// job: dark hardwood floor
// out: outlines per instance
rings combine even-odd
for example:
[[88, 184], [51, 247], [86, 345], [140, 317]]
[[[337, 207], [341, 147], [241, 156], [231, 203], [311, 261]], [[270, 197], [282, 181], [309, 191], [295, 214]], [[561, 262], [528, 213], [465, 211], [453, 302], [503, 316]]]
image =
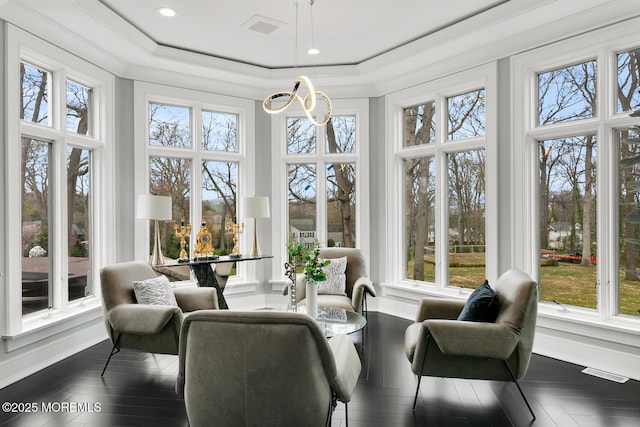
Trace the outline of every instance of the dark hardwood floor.
[[[349, 404], [349, 425], [355, 427], [400, 426], [492, 426], [625, 427], [640, 426], [640, 383], [635, 381], [620, 384], [580, 373], [583, 367], [534, 355], [527, 375], [521, 385], [538, 418], [532, 423], [530, 415], [514, 384], [488, 381], [474, 381], [425, 377], [422, 381], [421, 391], [415, 413], [411, 410], [416, 382], [403, 351], [403, 333], [409, 321], [382, 314], [371, 312], [366, 333], [352, 336], [362, 357], [362, 371], [353, 400]], [[114, 357], [103, 379], [99, 376], [112, 344], [105, 341], [0, 391], [1, 402], [19, 402], [38, 409], [37, 413], [14, 413], [0, 412], [0, 425], [32, 427], [41, 426], [109, 426], [188, 426], [184, 405], [174, 394], [174, 384], [177, 371], [177, 356], [153, 355], [124, 350]], [[341, 427], [345, 424], [344, 405], [339, 405], [333, 417], [333, 426]], [[66, 402], [81, 402], [88, 406], [66, 408], [62, 406]]]

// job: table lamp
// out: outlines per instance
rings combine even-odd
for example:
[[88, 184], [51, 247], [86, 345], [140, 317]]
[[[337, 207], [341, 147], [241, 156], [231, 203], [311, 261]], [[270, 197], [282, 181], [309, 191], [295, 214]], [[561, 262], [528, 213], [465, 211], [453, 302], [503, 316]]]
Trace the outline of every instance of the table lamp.
[[268, 197], [246, 197], [243, 201], [243, 218], [254, 218], [254, 230], [253, 242], [250, 257], [256, 257], [261, 256], [261, 252], [258, 241], [257, 223], [256, 218], [270, 218], [269, 200]]
[[139, 195], [137, 206], [137, 219], [151, 220], [155, 220], [155, 231], [153, 252], [150, 259], [151, 265], [159, 265], [164, 264], [165, 260], [161, 251], [161, 246], [159, 228], [159, 220], [168, 220], [172, 219], [172, 202], [171, 197], [167, 196], [147, 195]]

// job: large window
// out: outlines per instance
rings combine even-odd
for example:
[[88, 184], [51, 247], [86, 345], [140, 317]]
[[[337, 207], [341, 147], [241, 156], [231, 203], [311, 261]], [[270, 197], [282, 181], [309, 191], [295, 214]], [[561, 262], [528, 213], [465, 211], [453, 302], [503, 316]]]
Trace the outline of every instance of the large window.
[[358, 121], [355, 114], [334, 114], [325, 127], [316, 127], [304, 116], [290, 116], [286, 118], [287, 133], [286, 156], [288, 183], [288, 234], [292, 239], [301, 241], [310, 246], [318, 242], [323, 246], [336, 247], [359, 247], [357, 204], [359, 154], [360, 130], [357, 126]]
[[101, 206], [105, 197], [105, 167], [109, 161], [106, 148], [110, 137], [107, 113], [112, 101], [112, 77], [74, 57], [11, 27], [9, 31], [8, 66], [8, 83], [16, 91], [8, 91], [7, 118], [7, 170], [10, 186], [7, 191], [7, 200], [14, 201], [8, 206], [7, 265], [7, 284], [21, 289], [10, 288], [7, 310], [8, 314], [7, 333], [11, 335], [28, 329], [61, 312], [71, 313], [97, 304], [97, 273], [106, 253], [105, 247], [113, 241], [94, 226], [100, 223], [105, 227], [111, 223], [96, 206]]
[[[401, 279], [417, 282], [437, 283], [441, 286], [475, 288], [487, 278], [486, 249], [487, 234], [486, 189], [486, 163], [487, 133], [496, 131], [488, 128], [487, 111], [487, 80], [477, 77], [477, 83], [461, 84], [460, 80], [442, 81], [423, 87], [425, 101], [402, 106], [406, 101], [401, 93], [391, 99], [394, 104], [402, 107], [397, 110], [402, 123], [395, 137], [401, 135], [402, 144], [395, 152], [396, 158], [401, 162], [402, 212], [400, 216], [403, 239], [390, 239], [401, 249], [403, 270], [399, 272]], [[420, 96], [415, 89], [406, 93], [407, 99]], [[429, 92], [436, 92], [430, 97]], [[391, 200], [397, 199], [393, 194]]]
[[[518, 115], [525, 119], [520, 122], [526, 138], [522, 151], [516, 146], [516, 158], [523, 157], [533, 161], [516, 164], [529, 177], [523, 179], [516, 206], [524, 206], [524, 211], [515, 211], [516, 230], [533, 230], [517, 237], [520, 243], [529, 242], [528, 259], [519, 258], [523, 265], [530, 263], [530, 268], [539, 281], [541, 301], [563, 313], [589, 315], [608, 320], [619, 316], [640, 316], [640, 276], [637, 272], [640, 260], [637, 249], [640, 236], [640, 223], [635, 212], [638, 207], [637, 167], [639, 118], [630, 116], [631, 112], [640, 108], [640, 71], [639, 67], [640, 51], [639, 47], [596, 46], [593, 38], [570, 43], [522, 55], [515, 63], [524, 89], [525, 106]], [[535, 219], [526, 213], [526, 207], [534, 207]], [[536, 222], [533, 228], [524, 222], [529, 218]]]
[[272, 190], [273, 197], [272, 220], [274, 227], [274, 250], [277, 264], [284, 265], [286, 244], [291, 238], [310, 246], [317, 243], [324, 247], [357, 247], [361, 249], [365, 258], [369, 256], [369, 215], [368, 156], [369, 149], [368, 130], [368, 103], [364, 100], [349, 100], [333, 100], [333, 114], [326, 126], [315, 126], [305, 117], [303, 112], [292, 106], [285, 113], [272, 116], [273, 140], [282, 142], [273, 146], [273, 157], [281, 160], [281, 167], [275, 167]]
[[[212, 235], [212, 245], [217, 255], [229, 254], [234, 248], [233, 224], [238, 224], [241, 232], [243, 219], [237, 215], [242, 197], [251, 194], [250, 179], [246, 178], [244, 187], [240, 185], [243, 178], [253, 170], [251, 166], [253, 161], [248, 129], [253, 120], [249, 113], [250, 103], [219, 97], [212, 97], [205, 94], [153, 85], [137, 84], [137, 107], [140, 115], [147, 119], [138, 123], [137, 134], [144, 135], [147, 143], [137, 151], [148, 167], [147, 177], [139, 176], [138, 194], [154, 194], [172, 197], [172, 220], [162, 221], [160, 231], [162, 252], [166, 258], [178, 260], [181, 249], [181, 237], [175, 233], [175, 226], [191, 224], [191, 232], [186, 241], [186, 248], [190, 253], [197, 234], [203, 224]], [[148, 255], [153, 248], [152, 241], [154, 235], [153, 224], [149, 224], [149, 228], [139, 248]], [[179, 269], [171, 269], [175, 279], [187, 279], [189, 274], [182, 276]], [[139, 123], [147, 123], [146, 127], [141, 127]]]

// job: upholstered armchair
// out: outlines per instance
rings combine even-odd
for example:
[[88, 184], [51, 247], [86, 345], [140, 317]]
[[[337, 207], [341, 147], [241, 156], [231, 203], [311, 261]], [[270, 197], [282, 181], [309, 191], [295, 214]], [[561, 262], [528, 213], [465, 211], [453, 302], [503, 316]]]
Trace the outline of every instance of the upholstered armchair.
[[205, 310], [186, 314], [182, 327], [179, 357], [179, 371], [176, 389], [178, 395], [183, 396], [190, 426], [328, 426], [338, 400], [348, 405], [361, 370], [361, 364], [353, 342], [345, 335], [337, 335], [327, 340], [317, 323], [305, 314], [292, 312]]
[[495, 322], [465, 321], [457, 320], [465, 305], [465, 301], [436, 298], [425, 298], [421, 301], [415, 323], [409, 326], [405, 333], [405, 348], [413, 373], [419, 377], [413, 407], [415, 408], [422, 376], [428, 376], [507, 381], [514, 381], [534, 419], [535, 415], [517, 381], [525, 376], [531, 357], [536, 324], [537, 308], [537, 285], [528, 274], [512, 268], [500, 276], [493, 286], [498, 304], [498, 312]]
[[[367, 294], [373, 297], [377, 295], [372, 282], [367, 275], [366, 265], [360, 249], [354, 248], [334, 248], [320, 248], [319, 257], [325, 259], [334, 259], [346, 257], [346, 267], [345, 274], [346, 278], [344, 294], [323, 294], [319, 292], [317, 301], [319, 306], [325, 306], [342, 308], [362, 314], [366, 315], [367, 307]], [[299, 305], [305, 305], [306, 290], [303, 282], [304, 276], [300, 275], [297, 280], [296, 287], [296, 300]]]
[[138, 304], [134, 290], [134, 282], [141, 282], [158, 277], [152, 268], [146, 263], [139, 261], [129, 261], [103, 267], [100, 273], [103, 304], [104, 321], [113, 347], [101, 375], [104, 375], [112, 356], [122, 348], [129, 348], [153, 353], [178, 354], [180, 329], [183, 321], [183, 313], [203, 309], [218, 309], [218, 304], [215, 288], [177, 288], [169, 290], [173, 295], [176, 305], [162, 305]]

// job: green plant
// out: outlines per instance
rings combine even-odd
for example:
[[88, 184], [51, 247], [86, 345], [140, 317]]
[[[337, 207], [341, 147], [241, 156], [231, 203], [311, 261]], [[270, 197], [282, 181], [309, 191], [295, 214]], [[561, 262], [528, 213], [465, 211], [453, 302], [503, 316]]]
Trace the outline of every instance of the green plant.
[[314, 248], [306, 252], [304, 256], [304, 270], [305, 276], [307, 281], [311, 283], [316, 283], [326, 281], [327, 277], [324, 268], [330, 264], [330, 260], [324, 260], [319, 257], [319, 247], [314, 247]]

